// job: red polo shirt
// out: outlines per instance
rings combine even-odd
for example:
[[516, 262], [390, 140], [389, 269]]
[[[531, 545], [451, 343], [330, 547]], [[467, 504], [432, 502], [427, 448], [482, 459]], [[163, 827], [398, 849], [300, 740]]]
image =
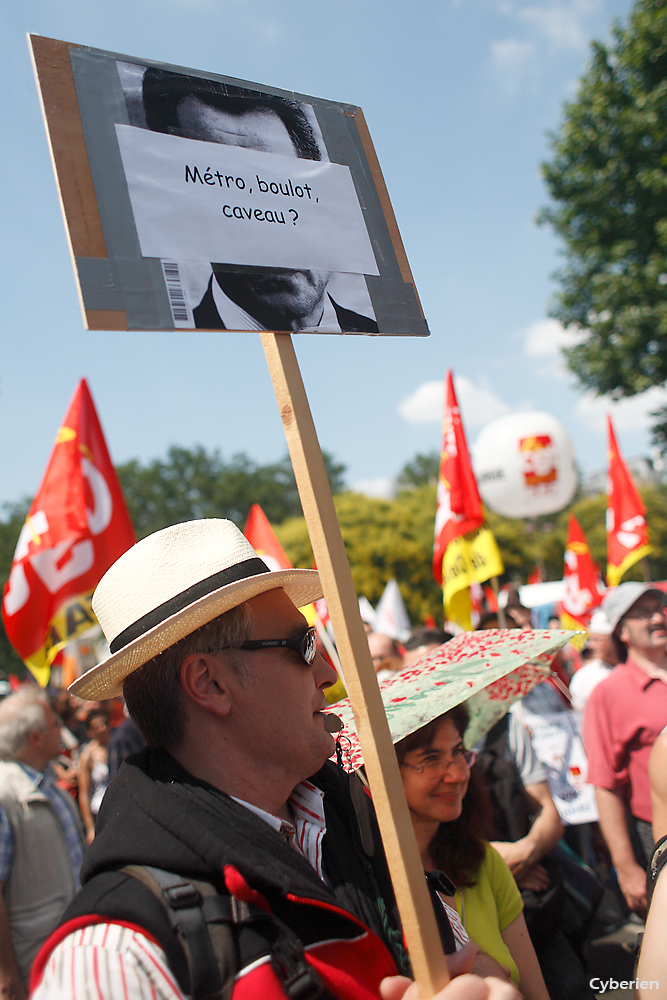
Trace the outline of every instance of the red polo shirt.
[[648, 771], [650, 751], [657, 736], [667, 725], [667, 682], [650, 676], [637, 664], [629, 658], [627, 662], [616, 667], [609, 676], [594, 689], [587, 704], [584, 717], [584, 740], [588, 761], [588, 781], [596, 786], [616, 792], [620, 790], [632, 814], [637, 818], [650, 822], [652, 817]]

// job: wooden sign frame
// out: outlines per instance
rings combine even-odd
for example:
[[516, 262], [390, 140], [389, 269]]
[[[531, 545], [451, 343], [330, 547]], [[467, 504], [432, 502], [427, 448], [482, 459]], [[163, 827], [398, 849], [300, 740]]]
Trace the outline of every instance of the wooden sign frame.
[[[290, 455], [352, 705], [414, 975], [424, 1000], [447, 984], [449, 976], [384, 711], [319, 444], [290, 334], [269, 331], [260, 334], [287, 440]], [[111, 260], [104, 216], [108, 206], [100, 206], [71, 63], [72, 50], [97, 51], [38, 36], [29, 37], [54, 167], [86, 328], [110, 330], [141, 329], [125, 309], [94, 308], [81, 274]], [[420, 335], [429, 335], [379, 165], [361, 109], [350, 107], [344, 112], [354, 120], [364, 158], [381, 210], [393, 256], [387, 267], [414, 299], [413, 317]], [[172, 329], [155, 323], [150, 329]]]
[[[375, 321], [369, 326], [346, 325], [340, 316], [348, 309], [336, 310], [342, 332], [392, 336], [429, 336], [428, 331], [379, 164], [362, 111], [355, 106], [333, 102], [224, 77], [32, 35], [29, 40], [85, 324], [88, 329], [149, 330], [213, 329], [189, 315], [186, 327], [177, 319], [169, 283], [159, 257], [144, 257], [116, 129], [132, 125], [125, 132], [188, 144], [186, 139], [157, 134], [148, 124], [141, 102], [141, 82], [131, 94], [121, 78], [121, 68], [129, 68], [139, 81], [146, 68], [219, 88], [236, 89], [252, 96], [289, 102], [295, 107], [309, 110], [324, 169], [338, 164], [347, 169], [368, 238], [368, 252], [374, 257], [377, 273], [353, 276], [356, 266], [341, 267], [334, 279], [358, 278]], [[210, 276], [209, 255], [182, 261], [181, 265], [203, 267]], [[239, 271], [248, 264], [218, 257], [216, 266]], [[317, 268], [317, 264], [302, 260], [280, 266]], [[295, 163], [306, 164], [312, 162], [300, 153]], [[261, 329], [260, 322], [242, 329]], [[270, 273], [275, 264], [263, 261]], [[231, 148], [207, 142], [218, 149]]]

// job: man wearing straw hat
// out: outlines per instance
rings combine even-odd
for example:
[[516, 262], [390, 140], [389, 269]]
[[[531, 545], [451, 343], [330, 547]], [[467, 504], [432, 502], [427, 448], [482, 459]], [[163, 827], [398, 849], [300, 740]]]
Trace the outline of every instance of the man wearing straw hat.
[[[324, 689], [335, 681], [335, 672], [316, 651], [315, 636], [298, 609], [323, 595], [315, 570], [269, 570], [232, 522], [212, 519], [169, 527], [139, 542], [113, 565], [96, 589], [93, 605], [109, 643], [111, 655], [72, 685], [76, 693], [93, 699], [122, 693], [149, 746], [125, 764], [107, 792], [82, 873], [84, 887], [37, 958], [33, 971], [34, 998], [116, 999], [205, 997], [322, 1000], [378, 997], [380, 982], [406, 964], [373, 811], [363, 810], [368, 826], [361, 836], [348, 776], [329, 762], [339, 721], [325, 715]], [[473, 979], [470, 988], [499, 999], [516, 995]], [[393, 979], [385, 996], [400, 1000], [410, 982]], [[462, 980], [441, 992], [442, 1000], [464, 997]]]

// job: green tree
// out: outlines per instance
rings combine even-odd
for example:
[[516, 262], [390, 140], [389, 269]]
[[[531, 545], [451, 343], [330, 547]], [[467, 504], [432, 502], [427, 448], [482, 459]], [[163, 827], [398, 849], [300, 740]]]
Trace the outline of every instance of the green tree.
[[[22, 527], [31, 502], [26, 498], [16, 503], [3, 505], [0, 521], [0, 590], [4, 591], [5, 585], [8, 579], [19, 533]], [[23, 678], [26, 669], [23, 663], [11, 645], [4, 629], [4, 625], [0, 625], [0, 677], [5, 680], [11, 672]]]
[[[583, 386], [602, 394], [631, 395], [667, 381], [667, 3], [663, 0], [636, 0], [626, 26], [614, 24], [611, 44], [593, 43], [591, 64], [581, 81], [575, 101], [565, 104], [563, 124], [550, 138], [554, 158], [541, 166], [553, 203], [542, 211], [538, 221], [551, 224], [565, 244], [566, 265], [558, 275], [560, 286], [551, 314], [580, 332], [582, 341], [566, 350], [568, 364]], [[663, 442], [667, 444], [667, 412], [663, 412]]]
[[[434, 485], [402, 490], [393, 500], [380, 500], [349, 492], [335, 497], [335, 504], [350, 565], [355, 589], [376, 604], [389, 578], [396, 578], [412, 622], [416, 625], [428, 615], [442, 621], [442, 595], [431, 574], [433, 534], [436, 494]], [[536, 565], [543, 565], [546, 580], [561, 580], [569, 516], [574, 513], [586, 534], [593, 557], [603, 574], [606, 570], [606, 537], [605, 520], [606, 494], [581, 497], [559, 514], [537, 518], [533, 521], [506, 518], [487, 510], [487, 521], [497, 540], [506, 570], [501, 581], [519, 585], [526, 582], [529, 574]], [[648, 560], [651, 579], [667, 579], [667, 487], [646, 487], [640, 489], [646, 507], [653, 552]], [[313, 555], [304, 518], [289, 518], [276, 527], [276, 533], [294, 565], [306, 568], [313, 565]], [[643, 568], [638, 564], [628, 571], [623, 580], [643, 579]]]
[[[172, 445], [165, 459], [156, 459], [144, 465], [135, 459], [116, 468], [138, 539], [170, 524], [205, 517], [227, 517], [242, 527], [252, 503], [260, 503], [270, 521], [277, 522], [300, 512], [300, 504], [289, 457], [273, 464], [259, 465], [242, 453], [234, 456], [226, 463], [217, 450], [211, 453], [200, 447], [188, 449]], [[325, 463], [333, 493], [341, 491], [345, 468], [325, 452]]]
[[[365, 595], [374, 605], [378, 601], [388, 580], [396, 578], [411, 621], [417, 625], [428, 615], [442, 620], [442, 593], [432, 577], [431, 568], [435, 503], [435, 487], [425, 485], [402, 491], [394, 500], [382, 500], [350, 492], [335, 497], [335, 505], [347, 554], [350, 562], [353, 580], [357, 593]], [[304, 518], [294, 518], [277, 527], [276, 532], [288, 556], [296, 566], [307, 567], [314, 565], [312, 551]]]
[[424, 454], [418, 454], [403, 467], [397, 478], [397, 486], [401, 489], [421, 486], [426, 484], [430, 485], [437, 484], [439, 474], [440, 454], [437, 450]]

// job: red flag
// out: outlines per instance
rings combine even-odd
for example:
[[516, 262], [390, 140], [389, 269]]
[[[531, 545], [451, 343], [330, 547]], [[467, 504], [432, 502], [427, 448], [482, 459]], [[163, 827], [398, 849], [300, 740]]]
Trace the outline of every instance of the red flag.
[[607, 540], [607, 578], [610, 586], [618, 585], [626, 570], [653, 550], [649, 544], [644, 505], [619, 451], [614, 432], [611, 417], [608, 416], [608, 500], [606, 516]]
[[108, 568], [136, 539], [115, 471], [111, 463], [100, 424], [85, 380], [80, 380], [55, 442], [44, 477], [19, 536], [9, 579], [3, 592], [2, 615], [6, 632], [13, 646], [41, 684], [47, 684], [51, 664], [58, 653], [69, 641], [96, 623], [91, 606], [92, 591]]
[[543, 577], [543, 570], [541, 566], [536, 565], [533, 570], [529, 575], [527, 581], [528, 585], [539, 584], [544, 582]]
[[491, 586], [485, 586], [483, 589], [486, 606], [489, 612], [498, 612], [498, 600], [496, 595]]
[[256, 503], [251, 506], [245, 525], [244, 534], [259, 556], [264, 560], [271, 571], [293, 568], [277, 537], [274, 532], [269, 521], [260, 505]]
[[433, 574], [437, 584], [442, 584], [442, 565], [446, 549], [452, 540], [482, 526], [484, 519], [481, 502], [472, 469], [454, 388], [451, 370], [448, 370], [446, 382], [443, 427], [443, 442], [438, 481], [433, 560]]
[[586, 537], [575, 516], [571, 514], [568, 525], [568, 533], [564, 557], [564, 571], [565, 593], [562, 602], [562, 613], [568, 616], [568, 624], [562, 627], [585, 627], [589, 622], [591, 613], [602, 601], [603, 593], [601, 589], [600, 575], [592, 557]]
[[[269, 521], [260, 505], [256, 503], [250, 507], [244, 530], [247, 539], [267, 565], [271, 571], [294, 568], [283, 549]], [[328, 610], [325, 599], [321, 598], [314, 604], [300, 610], [312, 625], [316, 616], [325, 628], [329, 622]]]
[[493, 534], [485, 524], [482, 507], [468, 452], [450, 370], [447, 375], [443, 427], [443, 445], [440, 463], [434, 538], [433, 576], [443, 586], [443, 602], [446, 619], [454, 622], [464, 629], [471, 628], [470, 586], [475, 582], [481, 582], [504, 573], [503, 565]]

